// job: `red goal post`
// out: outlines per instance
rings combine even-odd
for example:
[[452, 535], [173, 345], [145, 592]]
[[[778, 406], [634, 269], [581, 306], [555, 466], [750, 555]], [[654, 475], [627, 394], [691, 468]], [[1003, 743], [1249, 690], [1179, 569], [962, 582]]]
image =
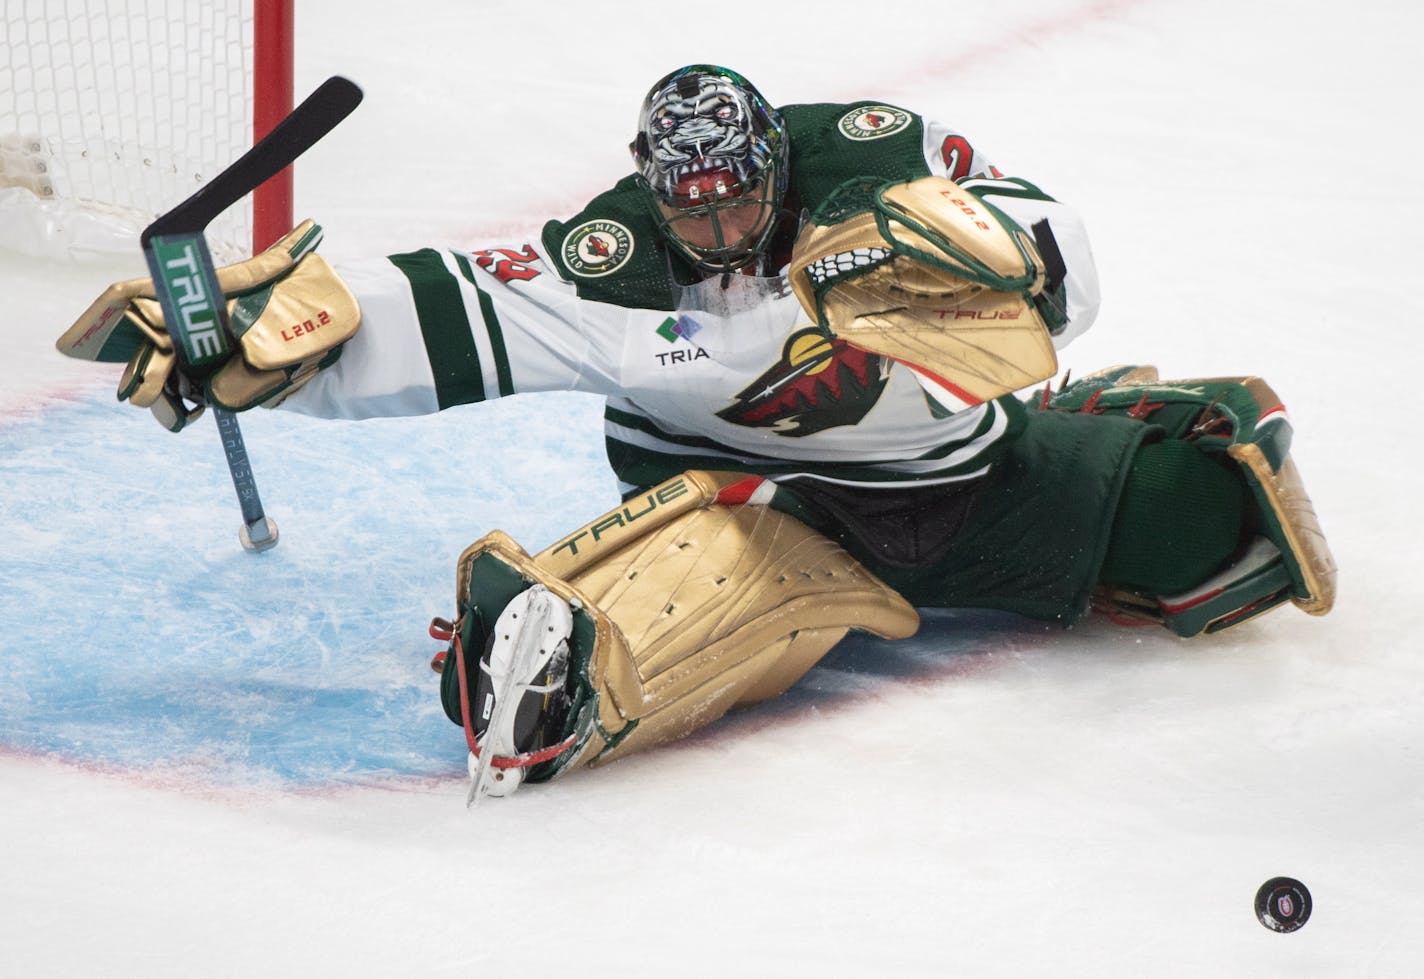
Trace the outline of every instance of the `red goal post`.
[[[249, 148], [289, 112], [293, 103], [293, 0], [2, 0], [4, 15], [0, 31], [0, 187], [0, 247], [52, 257], [84, 258], [111, 252], [137, 252], [137, 234], [152, 218], [183, 200]], [[290, 168], [210, 225], [212, 249], [221, 262], [236, 259], [267, 246], [291, 229], [293, 184]]]
[[[294, 47], [293, 41], [295, 0], [256, 0], [254, 23], [254, 60], [253, 144], [262, 139], [292, 110], [294, 102], [293, 75]], [[286, 234], [293, 227], [293, 169], [289, 166], [254, 191], [252, 253], [258, 253]]]

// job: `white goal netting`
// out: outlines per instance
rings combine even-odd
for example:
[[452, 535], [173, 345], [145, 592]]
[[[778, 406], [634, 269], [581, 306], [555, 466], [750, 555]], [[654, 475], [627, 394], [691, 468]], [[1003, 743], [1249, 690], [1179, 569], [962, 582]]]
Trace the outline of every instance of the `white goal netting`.
[[[137, 248], [137, 235], [154, 217], [189, 196], [250, 146], [252, 129], [253, 0], [2, 0], [4, 12], [0, 33], [0, 247], [51, 257], [77, 259]], [[209, 226], [214, 255], [225, 261], [249, 252], [252, 206], [244, 200]]]

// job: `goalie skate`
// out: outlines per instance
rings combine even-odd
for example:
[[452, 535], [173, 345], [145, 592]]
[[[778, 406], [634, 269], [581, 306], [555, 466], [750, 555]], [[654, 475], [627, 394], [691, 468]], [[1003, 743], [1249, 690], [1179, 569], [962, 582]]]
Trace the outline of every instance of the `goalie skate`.
[[[507, 796], [518, 788], [528, 767], [544, 760], [551, 750], [542, 743], [548, 735], [558, 736], [570, 702], [565, 691], [573, 617], [570, 605], [538, 584], [516, 596], [501, 613], [479, 663], [471, 709], [476, 744], [469, 756], [471, 783], [466, 804], [475, 805], [484, 795]], [[567, 745], [554, 745], [554, 752], [566, 749]]]

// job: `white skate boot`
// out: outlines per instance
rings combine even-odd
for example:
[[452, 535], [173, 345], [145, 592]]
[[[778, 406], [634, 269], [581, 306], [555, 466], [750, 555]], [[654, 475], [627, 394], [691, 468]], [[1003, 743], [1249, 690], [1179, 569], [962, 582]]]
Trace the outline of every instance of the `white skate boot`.
[[539, 762], [548, 750], [539, 740], [558, 733], [570, 703], [565, 691], [573, 617], [569, 604], [538, 584], [515, 596], [498, 618], [484, 654], [480, 658], [471, 711], [477, 746], [469, 755], [471, 784], [466, 804], [475, 805], [484, 795], [507, 796], [518, 788], [528, 767]]

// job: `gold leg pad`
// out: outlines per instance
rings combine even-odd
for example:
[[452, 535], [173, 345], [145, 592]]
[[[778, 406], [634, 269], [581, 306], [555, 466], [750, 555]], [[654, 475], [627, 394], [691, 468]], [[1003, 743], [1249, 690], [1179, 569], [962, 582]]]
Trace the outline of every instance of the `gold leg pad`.
[[1262, 449], [1254, 443], [1241, 443], [1228, 447], [1229, 455], [1248, 469], [1255, 478], [1281, 527], [1289, 552], [1286, 559], [1298, 565], [1307, 595], [1292, 598], [1295, 605], [1311, 615], [1324, 615], [1333, 607], [1336, 591], [1337, 567], [1294, 461], [1287, 457], [1279, 471], [1273, 471]]
[[763, 506], [710, 506], [683, 515], [619, 551], [616, 556], [581, 570], [569, 582], [618, 627], [631, 660], [609, 662], [604, 688], [622, 716], [640, 726], [607, 757], [615, 757], [641, 746], [681, 736], [721, 716], [730, 707], [774, 697], [796, 681], [853, 626], [890, 638], [912, 635], [919, 621], [912, 607], [835, 544], [793, 518]]
[[[713, 502], [734, 477], [693, 471], [676, 478], [532, 558], [499, 531], [474, 544], [460, 559], [464, 570], [480, 553], [493, 552], [501, 561], [581, 608], [597, 626], [586, 678], [596, 694], [598, 726], [581, 744], [575, 764], [606, 761], [689, 733], [713, 721], [733, 707], [774, 697], [795, 682], [852, 628], [889, 638], [906, 638], [918, 629], [919, 617], [913, 607], [836, 544], [790, 516], [759, 504]], [[459, 586], [464, 594], [471, 579], [462, 569]]]

